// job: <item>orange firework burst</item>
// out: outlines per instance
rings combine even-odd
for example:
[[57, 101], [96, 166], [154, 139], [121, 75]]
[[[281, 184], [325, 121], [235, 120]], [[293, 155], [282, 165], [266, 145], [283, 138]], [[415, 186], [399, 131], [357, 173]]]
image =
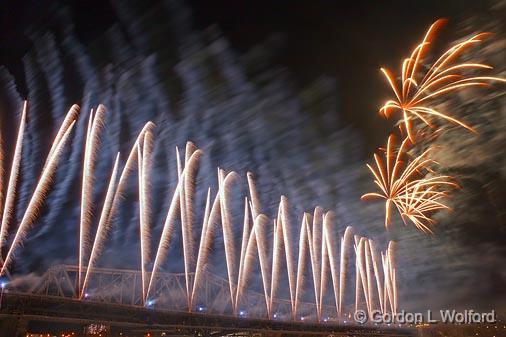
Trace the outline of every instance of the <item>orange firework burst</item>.
[[466, 76], [465, 71], [487, 69], [493, 69], [489, 65], [478, 63], [455, 63], [456, 58], [466, 49], [481, 42], [488, 33], [480, 33], [454, 45], [446, 51], [424, 72], [421, 68], [422, 59], [426, 58], [427, 50], [437, 29], [443, 24], [445, 20], [438, 20], [430, 26], [421, 43], [414, 49], [409, 58], [405, 59], [402, 64], [400, 83], [397, 83], [393, 75], [386, 68], [381, 68], [395, 95], [395, 99], [387, 101], [379, 111], [388, 119], [393, 109], [402, 111], [402, 122], [410, 140], [414, 141], [412, 125], [412, 120], [419, 119], [428, 126], [433, 127], [430, 118], [438, 117], [463, 127], [474, 132], [473, 128], [459, 120], [428, 106], [430, 99], [467, 87], [474, 87], [485, 86], [492, 81], [506, 82], [506, 80], [501, 78], [485, 76]]
[[385, 162], [383, 162], [379, 154], [374, 155], [376, 167], [366, 164], [374, 177], [375, 184], [379, 187], [380, 192], [369, 193], [362, 195], [362, 200], [370, 198], [380, 198], [385, 200], [385, 228], [391, 223], [391, 205], [395, 205], [405, 223], [408, 218], [419, 229], [426, 232], [431, 232], [428, 226], [434, 222], [426, 214], [441, 209], [449, 209], [439, 201], [446, 196], [445, 187], [457, 187], [455, 183], [451, 182], [451, 176], [438, 176], [430, 178], [419, 178], [422, 171], [430, 172], [429, 165], [435, 162], [427, 156], [430, 149], [410, 161], [404, 161], [406, 154], [406, 149], [409, 143], [409, 138], [405, 138], [396, 153], [394, 153], [394, 136], [390, 134], [385, 152]]
[[453, 184], [449, 182], [437, 181], [437, 177], [433, 179], [425, 179], [413, 182], [412, 186], [404, 190], [404, 195], [397, 196], [396, 205], [405, 224], [407, 219], [410, 220], [417, 228], [425, 232], [430, 233], [432, 232], [429, 226], [433, 224], [434, 220], [427, 216], [428, 213], [442, 209], [449, 209], [448, 206], [439, 201], [440, 200], [447, 196], [446, 191], [437, 191], [437, 185], [446, 184]]

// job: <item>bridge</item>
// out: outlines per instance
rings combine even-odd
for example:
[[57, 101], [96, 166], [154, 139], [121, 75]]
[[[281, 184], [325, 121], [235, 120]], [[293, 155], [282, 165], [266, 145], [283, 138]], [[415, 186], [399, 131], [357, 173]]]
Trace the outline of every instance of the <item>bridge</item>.
[[[407, 336], [414, 335], [414, 331], [409, 329], [367, 325], [357, 325], [329, 320], [316, 322], [314, 315], [315, 307], [313, 303], [302, 303], [299, 312], [303, 314], [304, 321], [290, 319], [290, 302], [286, 300], [276, 300], [273, 306], [276, 314], [275, 319], [267, 319], [264, 312], [265, 300], [262, 294], [251, 291], [247, 291], [241, 304], [245, 309], [235, 317], [230, 314], [231, 310], [228, 301], [229, 284], [226, 280], [210, 273], [205, 274], [205, 281], [197, 297], [196, 308], [190, 313], [187, 308], [184, 274], [160, 273], [154, 284], [154, 296], [143, 306], [140, 286], [141, 276], [137, 270], [96, 269], [90, 275], [90, 286], [83, 300], [79, 300], [76, 295], [77, 268], [73, 266], [59, 265], [49, 269], [34, 287], [22, 289], [7, 288], [2, 294], [0, 302], [0, 336], [25, 336], [30, 322], [49, 322], [53, 324], [71, 324], [84, 326], [90, 324], [102, 324], [110, 328], [110, 336], [142, 336], [149, 331], [152, 336], [340, 336]], [[322, 310], [330, 315], [336, 309], [329, 306]]]

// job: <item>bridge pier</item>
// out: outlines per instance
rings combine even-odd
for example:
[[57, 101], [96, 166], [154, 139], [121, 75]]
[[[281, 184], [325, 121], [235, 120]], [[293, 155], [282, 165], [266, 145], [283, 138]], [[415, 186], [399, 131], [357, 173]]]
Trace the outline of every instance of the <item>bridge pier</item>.
[[27, 331], [28, 321], [21, 316], [13, 316], [11, 315], [6, 317], [0, 317], [0, 337], [22, 337], [26, 336]]

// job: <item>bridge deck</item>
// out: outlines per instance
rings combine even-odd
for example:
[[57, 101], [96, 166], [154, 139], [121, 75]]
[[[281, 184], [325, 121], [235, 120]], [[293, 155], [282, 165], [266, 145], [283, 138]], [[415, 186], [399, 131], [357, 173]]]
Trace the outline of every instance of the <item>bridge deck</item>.
[[100, 323], [129, 330], [176, 331], [180, 334], [197, 334], [211, 336], [222, 336], [227, 334], [243, 332], [249, 334], [258, 333], [262, 336], [395, 336], [401, 337], [414, 335], [414, 330], [406, 329], [363, 326], [351, 326], [330, 324], [318, 324], [314, 322], [296, 322], [241, 318], [226, 316], [149, 309], [141, 307], [78, 300], [53, 296], [45, 296], [17, 293], [4, 293], [0, 314], [2, 318], [15, 317], [30, 321], [44, 321], [81, 324], [94, 323]]

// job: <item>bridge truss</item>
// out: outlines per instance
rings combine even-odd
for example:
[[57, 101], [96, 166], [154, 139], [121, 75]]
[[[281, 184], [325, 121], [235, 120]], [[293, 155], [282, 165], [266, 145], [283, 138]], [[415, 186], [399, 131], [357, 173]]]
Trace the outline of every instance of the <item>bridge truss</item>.
[[[84, 300], [88, 301], [137, 306], [143, 306], [142, 300], [141, 273], [135, 270], [95, 268], [90, 274], [89, 283]], [[152, 295], [145, 306], [163, 310], [188, 311], [185, 283], [185, 275], [181, 273], [158, 273], [153, 282]], [[224, 315], [232, 314], [231, 304], [229, 300], [229, 284], [227, 280], [206, 271], [203, 283], [196, 293], [193, 311], [197, 312]], [[57, 265], [50, 268], [43, 276], [38, 284], [28, 290], [30, 294], [38, 295], [77, 298], [77, 281], [78, 267], [69, 265]], [[241, 311], [244, 316], [259, 318], [267, 318], [264, 294], [252, 291], [245, 291], [241, 299]], [[289, 300], [276, 298], [273, 302], [273, 311], [276, 315], [276, 319], [291, 319], [291, 305]], [[316, 320], [316, 304], [303, 302], [299, 304], [298, 315], [306, 320]], [[325, 306], [322, 311], [328, 317], [335, 317], [337, 312], [335, 306]], [[190, 274], [190, 278], [194, 278], [194, 274]]]
[[[128, 336], [144, 336], [145, 331], [152, 331], [151, 336], [266, 336], [270, 337], [295, 336], [390, 336], [401, 337], [414, 335], [414, 331], [400, 328], [348, 325], [332, 321], [316, 322], [316, 306], [311, 303], [301, 303], [299, 312], [306, 315], [304, 322], [290, 320], [290, 301], [279, 299], [272, 303], [276, 318], [267, 319], [264, 295], [253, 291], [246, 291], [241, 304], [248, 312], [239, 317], [232, 316], [229, 300], [229, 285], [226, 280], [207, 272], [193, 312], [188, 311], [186, 299], [185, 274], [159, 273], [154, 281], [153, 296], [147, 305], [142, 304], [141, 273], [135, 270], [95, 269], [90, 275], [88, 292], [84, 299], [79, 299], [77, 295], [77, 266], [58, 265], [49, 269], [33, 287], [24, 289], [7, 288], [0, 301], [0, 337], [3, 329], [10, 336], [26, 336], [28, 322], [45, 322], [83, 325], [94, 323], [100, 323], [111, 327], [111, 331], [129, 331]], [[324, 312], [329, 314], [333, 311], [335, 317], [335, 307], [324, 307]]]

